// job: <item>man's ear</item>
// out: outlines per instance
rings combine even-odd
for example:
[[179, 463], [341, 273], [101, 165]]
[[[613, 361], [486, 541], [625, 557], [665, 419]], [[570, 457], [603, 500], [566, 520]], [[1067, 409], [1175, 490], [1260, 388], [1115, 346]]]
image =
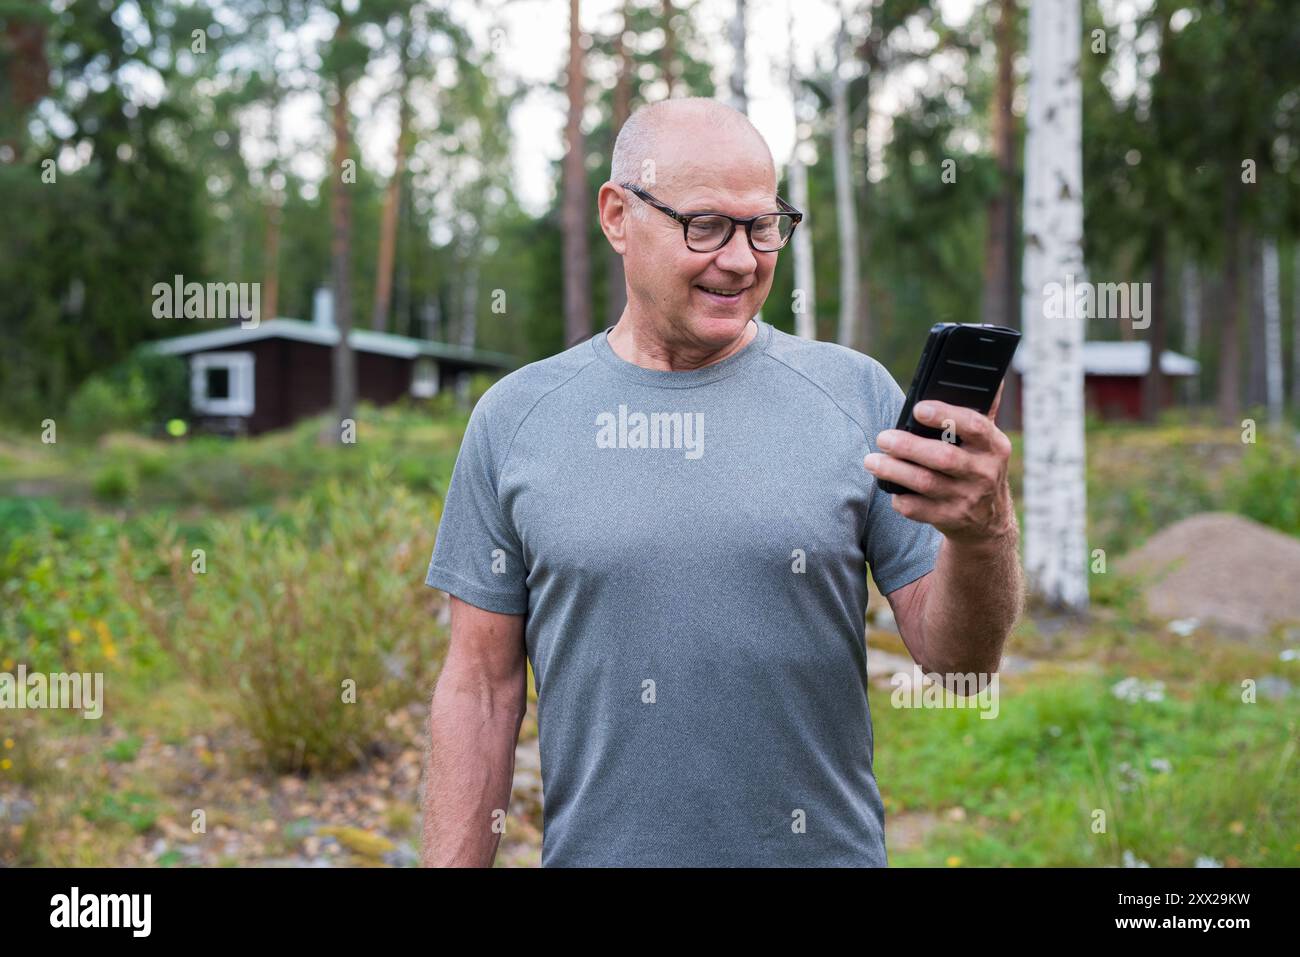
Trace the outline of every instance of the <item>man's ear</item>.
[[601, 228], [614, 251], [621, 256], [626, 253], [626, 231], [630, 210], [620, 190], [612, 182], [606, 181], [600, 188], [598, 195], [598, 212]]

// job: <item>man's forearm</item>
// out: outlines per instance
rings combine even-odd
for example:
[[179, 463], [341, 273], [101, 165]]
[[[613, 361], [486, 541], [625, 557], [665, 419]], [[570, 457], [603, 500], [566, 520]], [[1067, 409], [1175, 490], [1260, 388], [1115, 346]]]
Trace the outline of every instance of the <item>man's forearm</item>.
[[944, 539], [934, 571], [929, 577], [923, 628], [924, 665], [929, 672], [960, 674], [976, 673], [991, 674], [997, 670], [1005, 640], [1024, 608], [1024, 581], [1018, 554], [1019, 531], [1012, 512], [1011, 526], [998, 536], [979, 542]]
[[452, 673], [444, 672], [432, 697], [423, 804], [423, 864], [427, 867], [491, 867], [504, 829], [512, 787], [516, 744], [527, 703], [524, 694], [494, 692], [491, 688], [458, 681]]

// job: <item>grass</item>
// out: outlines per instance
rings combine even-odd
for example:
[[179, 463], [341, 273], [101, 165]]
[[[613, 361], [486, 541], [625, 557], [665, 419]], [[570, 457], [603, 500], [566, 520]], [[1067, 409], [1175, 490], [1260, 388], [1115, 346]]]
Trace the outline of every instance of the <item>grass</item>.
[[[0, 864], [101, 866], [145, 859], [161, 836], [171, 845], [154, 863], [180, 867], [193, 811], [202, 806], [224, 867], [299, 852], [311, 812], [336, 807], [347, 828], [367, 819], [377, 841], [345, 829], [337, 833], [363, 849], [418, 841], [419, 815], [413, 783], [396, 772], [418, 746], [420, 730], [408, 711], [426, 696], [446, 645], [422, 574], [467, 415], [449, 407], [362, 409], [356, 446], [321, 446], [318, 421], [254, 440], [195, 439], [174, 443], [123, 435], [44, 446], [34, 437], [0, 436], [0, 669], [100, 671], [105, 675], [106, 716], [96, 723], [56, 712], [21, 712], [0, 731], [0, 799], [22, 798], [35, 806], [20, 825], [0, 824]], [[889, 850], [894, 865], [1193, 865], [1198, 859], [1243, 866], [1300, 864], [1296, 697], [1242, 701], [1242, 682], [1272, 675], [1300, 686], [1300, 662], [1278, 658], [1298, 637], [1282, 629], [1251, 642], [1225, 641], [1204, 629], [1180, 637], [1143, 613], [1138, 582], [1112, 574], [1091, 576], [1093, 615], [1065, 628], [1047, 617], [1023, 621], [1007, 650], [1039, 664], [1002, 682], [999, 718], [983, 721], [973, 709], [891, 709], [888, 693], [872, 692], [878, 778], [890, 817], [927, 821], [921, 843]], [[1154, 429], [1106, 426], [1088, 433], [1088, 539], [1113, 559], [1171, 521], [1211, 508], [1240, 512], [1297, 535], [1300, 459], [1294, 443], [1264, 432], [1252, 447], [1236, 431], [1167, 421]], [[1115, 685], [1128, 678], [1164, 681], [1163, 700], [1131, 702], [1115, 696]], [[364, 715], [340, 708], [339, 684], [355, 680]], [[1019, 501], [1023, 447], [1018, 434], [1011, 482]], [[193, 573], [195, 549], [203, 549], [207, 572]]]
[[1121, 866], [1125, 850], [1154, 866], [1191, 866], [1199, 857], [1239, 866], [1300, 865], [1300, 790], [1295, 772], [1296, 721], [1293, 704], [1276, 701], [1243, 704], [1232, 683], [1205, 683], [1181, 689], [1159, 702], [1121, 700], [1111, 692], [1121, 672], [1082, 679], [1053, 678], [1003, 695], [997, 719], [983, 720], [971, 710], [890, 710], [885, 700], [877, 708], [877, 774], [891, 813], [927, 809], [942, 813], [962, 807], [962, 820], [933, 833], [922, 849], [890, 856], [900, 866], [943, 866], [955, 857], [958, 863], [983, 866]]

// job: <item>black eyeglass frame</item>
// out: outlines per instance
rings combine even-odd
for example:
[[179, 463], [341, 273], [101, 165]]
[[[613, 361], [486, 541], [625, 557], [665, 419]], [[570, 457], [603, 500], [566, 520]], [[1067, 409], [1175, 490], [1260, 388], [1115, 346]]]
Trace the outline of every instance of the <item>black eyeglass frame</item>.
[[[661, 202], [639, 187], [623, 182], [622, 187], [630, 191], [648, 204], [674, 219], [682, 225], [684, 242], [692, 252], [714, 252], [726, 246], [731, 240], [737, 227], [744, 225], [746, 238], [752, 249], [757, 252], [777, 252], [788, 244], [804, 214], [777, 195], [776, 200], [783, 208], [775, 212], [770, 212], [743, 219], [739, 219], [718, 211], [702, 211], [682, 213]], [[705, 250], [694, 249], [690, 244], [688, 230], [692, 219], [704, 216], [722, 217], [730, 222], [724, 239], [715, 247]], [[751, 229], [753, 223], [759, 218], [781, 214], [789, 215], [792, 220], [790, 232], [776, 249], [761, 249], [754, 244]]]

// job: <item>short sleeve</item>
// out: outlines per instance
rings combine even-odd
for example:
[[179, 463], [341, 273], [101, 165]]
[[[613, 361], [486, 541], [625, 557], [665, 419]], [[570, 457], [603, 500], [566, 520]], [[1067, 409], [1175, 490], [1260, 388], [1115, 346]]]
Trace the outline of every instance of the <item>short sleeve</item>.
[[[907, 518], [892, 507], [890, 494], [876, 486], [872, 495], [862, 547], [874, 581], [881, 594], [885, 595], [918, 579], [934, 568], [943, 540], [943, 534], [932, 525]], [[873, 404], [878, 413], [873, 429], [868, 436], [870, 451], [878, 451], [874, 440], [881, 430], [894, 427], [906, 396], [887, 369], [874, 360], [876, 395]]]
[[499, 465], [496, 455], [504, 455], [507, 436], [496, 435], [486, 394], [473, 410], [457, 456], [445, 500], [425, 583], [484, 610], [507, 614], [525, 614], [528, 609], [527, 572], [523, 561], [521, 544], [498, 499]]

